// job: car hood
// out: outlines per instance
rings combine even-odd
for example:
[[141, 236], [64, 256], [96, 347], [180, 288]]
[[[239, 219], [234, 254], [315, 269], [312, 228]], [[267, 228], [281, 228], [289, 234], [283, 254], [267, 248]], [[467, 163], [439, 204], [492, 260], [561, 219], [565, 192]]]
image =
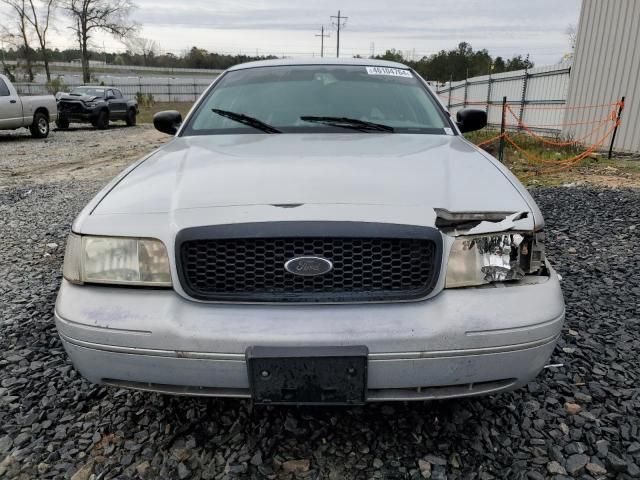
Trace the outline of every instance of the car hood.
[[59, 100], [68, 100], [75, 101], [90, 102], [103, 98], [99, 96], [83, 95], [78, 95], [62, 94], [64, 95], [60, 95]]
[[[368, 134], [341, 134], [223, 135], [179, 137], [160, 149], [119, 179], [93, 207], [91, 216], [132, 214], [136, 215], [169, 213], [175, 216], [199, 209], [259, 206], [291, 207], [314, 206], [329, 220], [343, 219], [337, 212], [349, 205], [367, 208], [369, 220], [375, 220], [376, 212], [401, 212], [442, 209], [452, 212], [531, 212], [528, 195], [504, 168], [458, 136], [444, 135]], [[205, 223], [217, 223], [216, 217], [209, 217]], [[434, 223], [434, 214], [427, 223]]]

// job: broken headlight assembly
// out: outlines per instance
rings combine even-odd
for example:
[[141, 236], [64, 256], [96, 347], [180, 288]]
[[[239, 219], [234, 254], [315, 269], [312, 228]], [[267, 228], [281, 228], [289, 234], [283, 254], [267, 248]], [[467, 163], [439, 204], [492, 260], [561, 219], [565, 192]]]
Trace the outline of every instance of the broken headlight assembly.
[[167, 287], [172, 286], [169, 260], [165, 246], [160, 240], [141, 238], [109, 237], [99, 236], [82, 236], [71, 233], [67, 241], [63, 271], [64, 278], [70, 282], [77, 284], [87, 283], [138, 286]]
[[539, 273], [545, 269], [544, 240], [544, 234], [540, 232], [504, 232], [473, 236], [461, 236], [456, 238], [453, 244], [449, 255], [445, 288], [451, 288], [475, 286], [499, 282], [519, 280], [526, 275]]

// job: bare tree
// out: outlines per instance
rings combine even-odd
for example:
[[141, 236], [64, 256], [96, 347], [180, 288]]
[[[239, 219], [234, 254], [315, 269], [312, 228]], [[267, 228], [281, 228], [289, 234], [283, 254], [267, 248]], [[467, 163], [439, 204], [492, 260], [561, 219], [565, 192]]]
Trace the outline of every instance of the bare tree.
[[25, 13], [25, 18], [31, 25], [37, 37], [40, 48], [41, 55], [46, 73], [47, 81], [51, 81], [51, 77], [49, 65], [49, 54], [47, 49], [48, 35], [50, 22], [57, 5], [57, 0], [40, 0], [40, 8], [36, 8], [36, 1], [32, 0], [28, 0], [29, 8]]
[[4, 25], [2, 29], [2, 33], [3, 39], [9, 43], [14, 45], [17, 49], [22, 50], [25, 62], [25, 69], [30, 82], [34, 81], [33, 64], [33, 50], [30, 45], [31, 39], [30, 23], [27, 19], [27, 0], [0, 0], [0, 2], [10, 7], [15, 17], [15, 22], [12, 28]]
[[159, 50], [159, 46], [158, 43], [151, 39], [140, 37], [132, 37], [124, 41], [124, 42], [128, 50], [133, 54], [142, 56], [143, 60], [144, 66], [149, 66], [151, 60], [155, 57]]
[[83, 80], [86, 83], [90, 82], [89, 48], [91, 39], [94, 31], [101, 31], [106, 32], [118, 38], [122, 39], [135, 32], [136, 26], [129, 18], [134, 5], [130, 0], [63, 0], [62, 6], [71, 18], [72, 22], [71, 28], [76, 35], [82, 58]]
[[13, 71], [13, 67], [6, 63], [5, 54], [5, 40], [6, 36], [5, 31], [5, 27], [3, 24], [0, 28], [0, 46], [2, 53], [0, 59], [0, 63], [2, 67], [2, 72], [8, 77], [10, 81], [15, 82], [16, 80]]

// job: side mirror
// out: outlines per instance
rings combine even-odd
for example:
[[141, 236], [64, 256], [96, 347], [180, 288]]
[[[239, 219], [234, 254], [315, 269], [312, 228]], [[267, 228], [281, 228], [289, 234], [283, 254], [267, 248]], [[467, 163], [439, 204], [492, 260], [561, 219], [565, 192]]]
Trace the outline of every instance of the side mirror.
[[456, 116], [458, 128], [462, 133], [474, 131], [484, 128], [487, 124], [487, 114], [484, 110], [474, 109], [464, 109], [459, 111], [458, 111]]
[[153, 118], [154, 127], [161, 132], [171, 135], [175, 135], [182, 122], [182, 117], [181, 113], [177, 111], [172, 110], [170, 111], [162, 111], [155, 114]]
[[111, 94], [107, 94], [106, 96], [106, 100], [112, 100], [116, 98], [115, 95]]

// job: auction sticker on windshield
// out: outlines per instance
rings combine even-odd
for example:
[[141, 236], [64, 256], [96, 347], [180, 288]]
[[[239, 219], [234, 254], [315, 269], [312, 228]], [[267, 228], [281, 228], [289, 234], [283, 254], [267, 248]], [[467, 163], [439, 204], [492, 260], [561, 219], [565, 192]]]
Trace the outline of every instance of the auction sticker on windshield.
[[367, 66], [366, 68], [368, 75], [386, 75], [391, 76], [412, 78], [413, 76], [410, 71], [396, 68], [385, 67], [373, 66]]

